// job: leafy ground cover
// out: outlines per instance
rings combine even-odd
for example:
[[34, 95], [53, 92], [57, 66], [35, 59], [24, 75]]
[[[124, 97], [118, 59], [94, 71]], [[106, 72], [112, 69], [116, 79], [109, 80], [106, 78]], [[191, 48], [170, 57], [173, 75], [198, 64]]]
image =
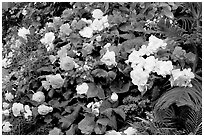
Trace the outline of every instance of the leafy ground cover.
[[202, 134], [202, 30], [202, 4], [190, 2], [113, 2], [80, 2], [58, 3], [44, 2], [26, 3], [3, 3], [2, 16], [2, 111], [2, 132], [6, 135], [109, 135], [193, 135]]

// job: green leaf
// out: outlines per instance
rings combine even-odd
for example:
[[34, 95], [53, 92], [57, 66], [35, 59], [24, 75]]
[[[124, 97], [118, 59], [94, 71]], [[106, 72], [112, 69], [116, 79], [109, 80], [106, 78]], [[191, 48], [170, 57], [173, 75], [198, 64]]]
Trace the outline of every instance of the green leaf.
[[129, 91], [129, 89], [131, 82], [130, 81], [126, 81], [124, 82], [121, 80], [114, 80], [111, 85], [110, 88], [112, 92], [119, 93], [124, 93], [128, 91]]
[[107, 71], [106, 71], [102, 69], [96, 69], [92, 71], [91, 74], [95, 77], [101, 77], [106, 78], [108, 75]]
[[114, 108], [113, 111], [117, 114], [125, 121], [126, 117], [126, 116], [125, 112], [121, 109], [117, 108]]
[[99, 119], [98, 119], [96, 123], [106, 126], [107, 126], [110, 120], [107, 118], [101, 118]]
[[73, 122], [78, 118], [79, 112], [81, 110], [81, 106], [77, 106], [76, 108], [75, 106], [75, 109], [72, 114], [62, 117], [62, 118], [58, 121], [62, 123], [61, 127], [63, 128], [61, 129], [68, 129]]
[[172, 19], [174, 18], [174, 17], [173, 13], [168, 9], [170, 8], [164, 7], [162, 11], [163, 14], [168, 17]]
[[45, 121], [48, 125], [52, 120], [52, 116], [50, 115], [46, 115], [45, 120], [44, 118], [44, 123]]
[[60, 131], [62, 130], [56, 127], [53, 128], [53, 129], [49, 131], [49, 135], [61, 135], [64, 134]]
[[101, 105], [99, 109], [101, 113], [102, 112], [105, 111], [107, 109], [112, 107], [112, 103], [108, 100], [104, 100]]
[[87, 96], [88, 98], [95, 97], [98, 95], [97, 85], [96, 87], [95, 83], [87, 83], [89, 87], [87, 92]]
[[52, 88], [48, 93], [48, 95], [51, 99], [52, 98], [55, 92], [56, 91]]
[[95, 121], [95, 116], [87, 114], [86, 114], [84, 119], [78, 124], [78, 128], [82, 131], [81, 132], [87, 135], [91, 134], [93, 131], [95, 126], [95, 122], [94, 119]]
[[74, 135], [76, 131], [77, 127], [78, 126], [74, 124], [70, 126], [72, 127], [68, 128], [70, 129], [66, 131], [66, 135]]
[[138, 38], [128, 40], [122, 43], [122, 49], [127, 52], [130, 52], [131, 50], [131, 49], [135, 48], [137, 51], [141, 45], [142, 47], [143, 42], [144, 44], [144, 39], [141, 37], [136, 37]]

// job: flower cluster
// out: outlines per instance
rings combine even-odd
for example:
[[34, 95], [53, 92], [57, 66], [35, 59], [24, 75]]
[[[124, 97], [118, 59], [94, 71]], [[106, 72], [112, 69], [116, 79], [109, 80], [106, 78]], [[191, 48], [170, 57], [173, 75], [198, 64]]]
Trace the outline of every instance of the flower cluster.
[[105, 28], [109, 27], [108, 20], [108, 16], [106, 15], [107, 16], [103, 16], [104, 13], [99, 9], [95, 9], [92, 13], [92, 17], [94, 18], [93, 22], [92, 20], [87, 20], [83, 18], [81, 20], [87, 23], [88, 24], [90, 25], [86, 27], [84, 27], [81, 31], [80, 29], [79, 34], [83, 37], [87, 38], [91, 38], [93, 35], [94, 31], [101, 31]]
[[98, 101], [100, 102], [94, 102], [96, 103], [92, 102], [87, 105], [87, 108], [91, 108], [92, 113], [96, 115], [97, 116], [98, 116], [100, 111], [99, 110], [100, 107], [103, 101]]
[[194, 73], [190, 71], [192, 70], [190, 68], [188, 69], [184, 69], [181, 71], [180, 69], [176, 69], [172, 70], [171, 74], [172, 73], [171, 79], [170, 77], [171, 86], [175, 86], [188, 87], [192, 87], [191, 80], [192, 79], [195, 77]]
[[40, 40], [42, 44], [44, 44], [46, 47], [48, 52], [49, 51], [54, 49], [53, 41], [55, 38], [55, 36], [53, 32], [49, 32], [47, 33], [46, 33], [44, 37]]
[[[166, 75], [170, 75], [173, 68], [172, 62], [170, 61], [165, 61], [159, 60], [152, 55], [152, 54], [156, 53], [159, 49], [160, 48], [165, 48], [166, 44], [163, 40], [159, 39], [154, 36], [150, 36], [148, 46], [143, 45], [138, 51], [134, 50], [132, 52], [129, 56], [127, 61], [125, 62], [127, 63], [131, 62], [131, 66], [133, 69], [130, 74], [132, 81], [133, 84], [138, 86], [138, 90], [142, 92], [146, 91], [147, 89], [147, 83], [151, 72], [154, 72], [161, 76], [166, 77]], [[146, 55], [147, 57], [145, 58], [142, 56]]]

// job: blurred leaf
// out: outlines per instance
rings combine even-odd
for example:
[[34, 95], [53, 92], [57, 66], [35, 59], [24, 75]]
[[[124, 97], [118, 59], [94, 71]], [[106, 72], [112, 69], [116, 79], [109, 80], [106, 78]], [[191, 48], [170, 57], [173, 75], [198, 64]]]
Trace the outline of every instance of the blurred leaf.
[[121, 116], [121, 117], [125, 122], [126, 116], [126, 115], [124, 111], [118, 108], [114, 108], [113, 111], [120, 116]]
[[85, 114], [85, 118], [78, 124], [78, 128], [82, 131], [81, 132], [87, 135], [91, 134], [93, 132], [95, 124], [95, 120], [94, 122], [95, 117], [93, 115]]

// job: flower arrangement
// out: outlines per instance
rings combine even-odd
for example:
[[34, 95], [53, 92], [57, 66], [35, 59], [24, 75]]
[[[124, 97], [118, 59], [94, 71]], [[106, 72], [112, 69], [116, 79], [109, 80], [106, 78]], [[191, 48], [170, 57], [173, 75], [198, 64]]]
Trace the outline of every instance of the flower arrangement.
[[[202, 57], [201, 49], [202, 33], [199, 31], [201, 27], [200, 13], [194, 13], [192, 7], [188, 3], [166, 2], [126, 2], [122, 3], [86, 2], [53, 3], [30, 2], [26, 3], [10, 3], [11, 7], [3, 9], [2, 79], [2, 112], [3, 116], [2, 129], [3, 134], [35, 134], [58, 135], [129, 135], [152, 134], [200, 134], [200, 123], [189, 118], [192, 113], [199, 116], [202, 105], [201, 87]], [[189, 20], [196, 21], [189, 26], [183, 26], [181, 15], [190, 16]], [[192, 3], [196, 7], [200, 8], [200, 3]], [[193, 128], [189, 129], [188, 123], [189, 119]], [[179, 110], [179, 114], [174, 112]], [[169, 121], [165, 121], [168, 117]]]

